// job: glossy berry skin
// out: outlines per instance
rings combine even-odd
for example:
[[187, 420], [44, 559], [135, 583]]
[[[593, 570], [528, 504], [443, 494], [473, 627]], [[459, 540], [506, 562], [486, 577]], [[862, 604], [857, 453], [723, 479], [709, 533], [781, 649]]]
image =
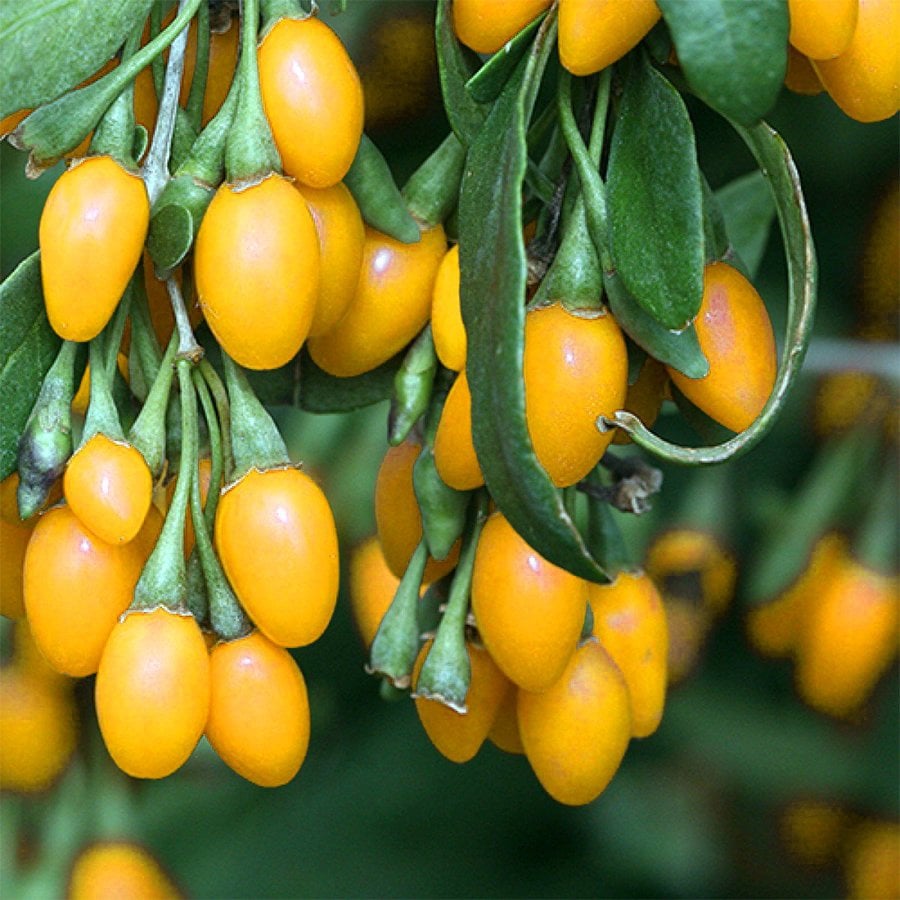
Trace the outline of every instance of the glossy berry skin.
[[465, 370], [458, 374], [447, 396], [435, 436], [434, 445], [435, 466], [439, 475], [446, 484], [457, 490], [472, 490], [484, 485], [484, 479], [476, 454], [472, 437], [471, 396]]
[[110, 319], [140, 258], [149, 223], [149, 201], [143, 180], [106, 155], [86, 159], [64, 172], [51, 189], [42, 212], [39, 227], [42, 283], [48, 318], [53, 329], [64, 339], [86, 341], [96, 337]]
[[614, 436], [612, 431], [601, 433], [595, 425], [600, 414], [610, 417], [624, 404], [627, 386], [627, 352], [621, 331], [611, 314], [573, 314], [559, 304], [531, 309], [525, 317], [524, 356], [525, 413], [529, 434], [538, 460], [557, 487], [569, 486], [582, 479], [597, 463]]
[[77, 722], [75, 705], [70, 691], [30, 672], [15, 664], [0, 667], [0, 789], [24, 793], [44, 791], [53, 784], [65, 768], [74, 752], [77, 734]]
[[837, 717], [848, 716], [864, 703], [879, 678], [896, 657], [900, 622], [900, 586], [897, 579], [883, 575], [861, 564], [848, 555], [832, 574], [830, 581], [813, 601], [807, 613], [806, 622], [797, 642], [795, 674], [799, 695], [814, 708]]
[[349, 597], [354, 621], [364, 646], [368, 648], [373, 641], [382, 620], [394, 597], [400, 580], [389, 568], [377, 537], [371, 537], [356, 549], [351, 557]]
[[110, 544], [123, 544], [132, 540], [142, 527], [152, 501], [153, 481], [149, 467], [140, 452], [132, 445], [123, 441], [115, 441], [98, 432], [69, 459], [63, 481], [65, 498], [72, 510], [86, 527], [100, 538]]
[[201, 309], [216, 339], [237, 363], [251, 369], [271, 369], [286, 364], [297, 353], [306, 338], [313, 319], [319, 290], [320, 262], [315, 225], [304, 200], [289, 181], [273, 173], [259, 183], [242, 190], [224, 183], [217, 191], [203, 219], [196, 241], [195, 274]]
[[454, 371], [461, 371], [465, 366], [467, 347], [467, 341], [460, 306], [460, 286], [459, 245], [454, 245], [446, 254], [439, 267], [433, 290], [431, 317], [431, 324], [435, 350], [440, 361], [444, 366]]
[[506, 694], [498, 710], [497, 715], [488, 734], [488, 739], [497, 747], [507, 753], [519, 755], [525, 754], [519, 730], [517, 709], [518, 699], [518, 690], [514, 687], [506, 693]]
[[[377, 532], [385, 560], [389, 568], [398, 578], [402, 577], [423, 534], [422, 521], [414, 490], [413, 479], [413, 468], [422, 446], [412, 441], [408, 440], [397, 446], [389, 447], [382, 461], [376, 478], [374, 503]], [[445, 560], [439, 561], [429, 557], [423, 578], [424, 582], [435, 581], [452, 570], [458, 561], [459, 545], [458, 540]]]
[[21, 619], [25, 614], [23, 591], [23, 566], [27, 547], [31, 537], [33, 525], [15, 524], [0, 518], [0, 614], [10, 619]]
[[309, 335], [315, 336], [325, 333], [335, 326], [347, 311], [355, 295], [363, 254], [365, 227], [355, 200], [347, 187], [341, 183], [322, 189], [309, 188], [297, 182], [295, 185], [303, 197], [313, 218], [318, 238], [321, 264], [321, 273], [318, 299]]
[[610, 585], [589, 584], [589, 601], [593, 614], [593, 633], [621, 671], [627, 685], [632, 716], [632, 737], [646, 737], [655, 732], [662, 718], [667, 682], [668, 630], [666, 615], [662, 600], [654, 584], [646, 574], [621, 572]]
[[452, 9], [454, 31], [461, 42], [479, 53], [490, 54], [497, 51], [551, 4], [550, 0], [455, 0]]
[[324, 631], [333, 614], [337, 597], [339, 569], [337, 536], [332, 512], [323, 492], [310, 477], [298, 469], [289, 467], [263, 471], [253, 470], [222, 492], [215, 519], [215, 543], [228, 578], [246, 612], [261, 631], [276, 644], [286, 647], [304, 646], [316, 640]]
[[789, 42], [801, 53], [808, 57], [819, 60], [835, 58], [846, 50], [853, 36], [857, 24], [859, 0], [788, 0], [790, 23]]
[[559, 0], [559, 52], [562, 65], [574, 75], [584, 76], [598, 72], [621, 58], [641, 40], [659, 20], [661, 14], [655, 0], [630, 0], [624, 3], [619, 0]]
[[716, 421], [735, 432], [740, 432], [749, 427], [761, 412], [772, 391], [776, 374], [776, 347], [771, 322], [762, 300], [750, 282], [738, 271], [725, 263], [717, 262], [706, 266], [704, 273], [704, 289], [699, 313], [694, 323], [700, 347], [709, 362], [709, 372], [704, 378], [691, 379], [671, 367], [669, 371], [672, 382], [692, 403]]
[[124, 900], [174, 900], [182, 896], [153, 856], [140, 845], [122, 841], [102, 841], [90, 845], [81, 851], [73, 863], [66, 894], [67, 900], [103, 900], [114, 897]]
[[628, 692], [624, 678], [616, 665], [600, 644], [592, 641], [577, 649], [557, 682], [540, 694], [520, 689], [518, 696], [518, 722], [526, 756], [542, 786], [556, 801], [569, 805], [581, 805], [591, 802], [607, 787], [623, 759], [632, 731]]
[[25, 606], [34, 639], [44, 656], [60, 672], [75, 677], [87, 676], [97, 671], [105, 644], [118, 618], [129, 606], [146, 554], [139, 538], [127, 545], [114, 546], [101, 540], [88, 530], [68, 506], [59, 506], [45, 513], [36, 526], [26, 553], [24, 565], [24, 592]]
[[340, 377], [354, 376], [372, 370], [404, 348], [426, 324], [430, 313], [432, 290], [438, 267], [447, 247], [443, 229], [440, 225], [422, 232], [419, 243], [403, 244], [367, 226], [360, 274], [354, 298], [346, 314], [329, 332], [309, 340], [308, 348], [314, 362], [327, 372]]
[[[506, 695], [515, 689], [493, 661], [485, 649], [469, 643], [466, 647], [470, 662], [471, 679], [466, 697], [466, 713], [460, 713], [437, 700], [416, 697], [414, 702], [421, 723], [431, 742], [442, 755], [456, 763], [466, 763], [477, 754], [488, 734]], [[415, 684], [432, 642], [428, 641], [423, 645], [416, 662], [412, 679]]]
[[310, 731], [310, 711], [305, 681], [296, 663], [287, 650], [274, 644], [257, 630], [243, 638], [216, 644], [210, 656], [211, 697], [206, 736], [223, 761], [244, 778], [262, 787], [276, 787], [288, 783], [298, 772], [307, 753]]
[[897, 36], [900, 31], [900, 6], [893, 0], [859, 0], [857, 24], [849, 45], [838, 57], [828, 60], [813, 60], [813, 65], [822, 83], [832, 98], [845, 114], [860, 122], [880, 121], [892, 117], [900, 107], [900, 52], [898, 48]]
[[483, 643], [500, 669], [517, 685], [531, 691], [544, 691], [558, 679], [573, 653], [584, 622], [588, 598], [586, 582], [544, 559], [523, 540], [501, 514], [495, 513], [488, 519], [479, 538], [474, 562], [471, 594], [472, 608]]
[[355, 66], [335, 33], [314, 15], [303, 19], [281, 18], [264, 37], [258, 48], [259, 79], [264, 109], [286, 173], [311, 187], [322, 188], [337, 184], [347, 172], [356, 154], [363, 127], [363, 92]]
[[172, 773], [187, 760], [201, 737], [208, 717], [210, 693], [210, 669], [206, 644], [195, 618], [159, 607], [149, 612], [132, 611], [116, 624], [110, 635], [101, 659], [95, 686], [95, 699], [99, 726], [108, 751], [119, 768], [134, 778], [162, 778]]

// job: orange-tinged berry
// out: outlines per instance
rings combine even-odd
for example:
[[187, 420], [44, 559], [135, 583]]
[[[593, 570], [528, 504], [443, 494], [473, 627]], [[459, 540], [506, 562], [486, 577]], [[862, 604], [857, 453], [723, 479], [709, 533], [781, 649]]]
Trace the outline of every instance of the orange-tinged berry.
[[[460, 713], [436, 699], [415, 698], [416, 710], [422, 725], [431, 742], [442, 755], [453, 762], [462, 763], [469, 761], [477, 754], [488, 734], [506, 695], [514, 690], [510, 682], [497, 666], [485, 649], [469, 643], [467, 647], [471, 672], [471, 678], [465, 702], [466, 712]], [[418, 675], [433, 642], [429, 641], [423, 645], [416, 662], [413, 675], [413, 685], [417, 683]]]
[[24, 590], [25, 606], [34, 639], [47, 660], [60, 672], [76, 678], [96, 673], [104, 646], [118, 618], [130, 604], [135, 586], [146, 558], [139, 538], [127, 545], [111, 545], [101, 540], [88, 530], [68, 506], [59, 506], [41, 516], [28, 545], [24, 565]]
[[378, 538], [373, 536], [357, 548], [351, 557], [349, 594], [352, 613], [355, 624], [365, 647], [369, 647], [374, 639], [381, 622], [395, 595], [400, 579], [391, 570], [387, 564]]
[[26, 551], [34, 527], [30, 524], [15, 524], [0, 518], [0, 614], [11, 619], [21, 619], [25, 614], [23, 594], [23, 570]]
[[257, 630], [245, 637], [216, 644], [210, 656], [211, 697], [206, 736], [223, 761], [244, 778], [262, 787], [276, 787], [287, 783], [297, 774], [306, 756], [310, 732], [310, 714], [306, 687], [301, 671], [287, 650], [274, 644]]
[[495, 513], [487, 521], [478, 541], [473, 569], [471, 597], [473, 610], [482, 641], [501, 670], [517, 685], [531, 691], [547, 690], [559, 677], [574, 652], [584, 621], [588, 598], [586, 582], [546, 560], [524, 541], [501, 514]]
[[813, 601], [797, 643], [795, 676], [799, 695], [815, 709], [837, 717], [849, 716], [865, 702], [877, 681], [897, 655], [900, 620], [900, 591], [897, 580], [870, 569], [848, 556]]
[[499, 708], [493, 724], [488, 734], [488, 739], [497, 747], [507, 753], [520, 755], [525, 753], [519, 730], [517, 709], [518, 699], [518, 689], [513, 687], [506, 694]]
[[711, 624], [708, 614], [692, 601], [676, 597], [666, 597], [664, 601], [669, 637], [669, 644], [667, 664], [668, 684], [674, 685], [682, 682], [694, 671], [700, 658], [701, 652]]
[[611, 417], [625, 402], [627, 383], [627, 354], [622, 332], [610, 313], [571, 313], [560, 304], [531, 309], [525, 317], [524, 358], [523, 362], [526, 422], [537, 459], [557, 487], [569, 486], [583, 478], [597, 463], [614, 436], [612, 431], [601, 433], [595, 425], [600, 415]]
[[669, 373], [673, 383], [691, 402], [716, 421], [735, 432], [741, 432], [751, 425], [762, 410], [772, 391], [776, 373], [776, 350], [773, 330], [765, 305], [751, 283], [737, 269], [717, 261], [705, 267], [704, 274], [704, 289], [700, 309], [694, 324], [699, 344], [709, 363], [709, 372], [704, 378], [692, 379], [670, 367]]
[[844, 834], [847, 817], [847, 812], [834, 804], [818, 800], [803, 799], [792, 802], [784, 811], [779, 822], [780, 835], [791, 857], [805, 866], [818, 867], [826, 866], [837, 854]]
[[471, 397], [465, 370], [459, 372], [447, 396], [435, 436], [434, 445], [435, 466], [439, 475], [447, 485], [457, 490], [472, 490], [484, 485], [484, 480], [474, 447], [472, 436]]
[[[224, 32], [211, 31], [210, 35], [207, 78], [202, 107], [202, 125], [205, 126], [215, 115], [223, 104], [233, 80], [237, 61], [240, 29], [235, 19]], [[191, 21], [185, 53], [185, 64], [179, 99], [180, 106], [186, 106], [195, 70], [197, 50], [197, 18]]]
[[801, 53], [808, 57], [819, 60], [834, 58], [844, 52], [849, 45], [857, 25], [859, 0], [788, 0], [790, 23], [789, 42]]
[[80, 852], [73, 863], [66, 894], [68, 900], [175, 900], [182, 895], [152, 855], [140, 845], [122, 841], [103, 841], [89, 845]]
[[0, 789], [27, 793], [42, 791], [50, 787], [66, 766], [75, 748], [77, 732], [76, 710], [70, 692], [63, 691], [43, 678], [25, 671], [17, 664], [0, 667]]
[[64, 339], [86, 341], [96, 337], [110, 319], [140, 258], [149, 223], [149, 200], [143, 180], [106, 155], [86, 159], [65, 171], [51, 189], [42, 212], [39, 228], [42, 284], [50, 326]]
[[339, 570], [337, 536], [332, 512], [324, 493], [308, 475], [296, 468], [287, 467], [264, 471], [252, 470], [223, 492], [217, 510], [215, 525], [215, 542], [225, 571], [242, 605], [257, 627], [274, 643], [288, 647], [304, 646], [316, 640], [324, 631], [333, 614], [337, 597]]
[[440, 361], [445, 367], [458, 372], [464, 368], [466, 360], [467, 340], [460, 307], [460, 282], [459, 249], [458, 243], [447, 251], [439, 267], [433, 289], [431, 313], [431, 324], [435, 350]]
[[348, 310], [336, 326], [326, 333], [310, 339], [308, 346], [313, 360], [325, 371], [340, 377], [354, 376], [372, 370], [404, 348], [427, 323], [430, 312], [433, 286], [438, 267], [446, 249], [445, 233], [439, 225], [422, 232], [418, 243], [404, 244], [367, 226], [360, 273], [354, 297]]
[[453, 26], [458, 39], [464, 44], [479, 53], [488, 54], [494, 53], [515, 36], [538, 15], [551, 5], [551, 0], [455, 0], [452, 6]]
[[131, 541], [141, 529], [152, 502], [153, 478], [145, 459], [134, 446], [124, 441], [115, 441], [98, 432], [69, 459], [63, 479], [64, 493], [70, 508], [87, 528], [109, 544], [122, 544]]
[[[376, 478], [374, 503], [377, 532], [386, 561], [391, 571], [398, 577], [402, 577], [416, 548], [421, 540], [423, 532], [421, 515], [415, 495], [413, 483], [413, 468], [421, 449], [420, 445], [408, 439], [400, 445], [389, 447], [383, 459]], [[459, 540], [445, 559], [438, 561], [430, 557], [426, 565], [423, 582], [435, 581], [453, 569], [459, 558]]]
[[[624, 403], [622, 408], [638, 417], [647, 428], [652, 427], [658, 416], [668, 388], [668, 373], [664, 364], [651, 357], [646, 357], [634, 382], [628, 386]], [[631, 443], [631, 438], [622, 429], [615, 429], [612, 443], [623, 445]]]
[[621, 572], [612, 583], [607, 585], [589, 584], [589, 601], [593, 614], [593, 633], [622, 672], [628, 689], [632, 716], [632, 737], [646, 737], [655, 732], [662, 718], [667, 685], [668, 625], [663, 602], [652, 580], [644, 573]]
[[315, 336], [325, 333], [335, 326], [347, 311], [355, 295], [363, 254], [365, 227], [359, 210], [349, 189], [342, 183], [321, 189], [310, 188], [297, 182], [296, 186], [306, 202], [313, 219], [318, 237], [321, 265], [319, 294], [309, 335]]
[[630, 0], [624, 3], [619, 0], [559, 0], [559, 47], [560, 59], [564, 67], [575, 75], [584, 76], [598, 72], [620, 59], [642, 39], [658, 21], [661, 14], [655, 0]]
[[895, 821], [866, 821], [858, 827], [848, 843], [845, 871], [849, 900], [895, 900], [900, 893], [900, 825]]
[[311, 325], [319, 291], [320, 261], [315, 225], [304, 200], [288, 180], [273, 173], [260, 182], [242, 190], [224, 183], [217, 191], [203, 219], [196, 241], [195, 272], [200, 306], [211, 330], [225, 351], [239, 364], [252, 369], [272, 369], [288, 363], [302, 346]]
[[19, 525], [23, 524], [19, 514], [18, 506], [17, 493], [19, 482], [18, 472], [14, 472], [0, 482], [0, 520], [13, 524]]
[[788, 50], [787, 70], [785, 76], [785, 86], [795, 93], [812, 96], [821, 93], [824, 88], [809, 59], [793, 47], [789, 45]]
[[206, 644], [194, 617], [159, 607], [149, 612], [131, 611], [112, 630], [101, 659], [95, 686], [95, 700], [100, 729], [108, 751], [117, 765], [130, 776], [142, 778], [162, 778], [172, 773], [187, 760], [201, 737], [208, 717], [210, 693], [210, 667]]
[[613, 660], [599, 643], [591, 641], [578, 648], [557, 681], [541, 694], [520, 689], [517, 704], [519, 728], [526, 756], [542, 786], [556, 801], [569, 805], [581, 805], [591, 802], [607, 787], [623, 759], [632, 731], [628, 691], [624, 678]]
[[65, 691], [69, 690], [74, 683], [71, 679], [57, 671], [47, 660], [41, 652], [31, 632], [27, 619], [23, 618], [14, 625], [13, 634], [13, 649], [12, 664], [21, 671], [48, 684], [56, 690]]
[[313, 15], [302, 19], [283, 18], [265, 35], [258, 49], [259, 82], [264, 108], [286, 173], [312, 187], [322, 188], [337, 184], [347, 172], [356, 154], [362, 132], [364, 111], [363, 92], [357, 71], [339, 38], [326, 24]]
[[813, 65], [822, 83], [832, 98], [845, 114], [858, 121], [869, 122], [884, 120], [895, 114], [900, 106], [900, 5], [894, 0], [859, 0], [857, 23], [848, 47], [837, 58], [825, 60], [813, 60]]
[[[72, 400], [71, 408], [73, 412], [82, 416], [86, 415], [90, 400], [90, 393], [91, 379], [90, 364], [88, 363], [83, 374], [80, 384]], [[128, 358], [121, 350], [117, 355], [117, 366], [118, 370], [127, 383], [129, 379], [129, 369]]]
[[[171, 301], [166, 283], [155, 277], [152, 259], [145, 250], [143, 271], [151, 322], [154, 332], [161, 347], [166, 347], [175, 329], [175, 321]], [[192, 327], [197, 329], [203, 318], [202, 312], [198, 304], [186, 304], [189, 320]], [[180, 289], [182, 286], [182, 271], [179, 267], [172, 275]]]

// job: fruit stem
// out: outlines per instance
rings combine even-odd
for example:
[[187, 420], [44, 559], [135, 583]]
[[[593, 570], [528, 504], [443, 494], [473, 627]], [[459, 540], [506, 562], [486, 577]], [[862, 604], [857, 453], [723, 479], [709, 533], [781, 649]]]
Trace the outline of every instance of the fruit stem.
[[192, 375], [207, 426], [210, 444], [211, 459], [210, 482], [210, 488], [204, 508], [204, 517], [207, 528], [211, 531], [213, 527], [219, 496], [219, 489], [222, 483], [223, 473], [223, 456], [222, 433], [212, 396], [206, 382], [200, 372], [196, 368]]
[[173, 333], [155, 378], [140, 413], [129, 432], [129, 440], [143, 456], [155, 481], [162, 475], [166, 459], [166, 416], [174, 373], [174, 361], [179, 344], [178, 335]]
[[187, 117], [195, 132], [200, 132], [202, 125], [203, 104], [207, 86], [210, 52], [210, 20], [208, 3], [201, 3], [197, 17], [197, 36], [195, 65], [186, 106]]
[[157, 375], [162, 358], [162, 353], [151, 320], [147, 296], [142, 276], [135, 280], [135, 290], [131, 307], [131, 335], [129, 353], [130, 388], [139, 400], [145, 400]]
[[187, 358], [196, 364], [203, 356], [204, 352], [202, 347], [196, 341], [185, 306], [180, 287], [174, 277], [170, 276], [166, 281], [168, 291], [176, 324], [179, 344], [178, 349], [178, 359]]
[[222, 442], [222, 474], [220, 478], [220, 484], [223, 478], [229, 478], [234, 469], [234, 462], [231, 438], [231, 412], [227, 392], [218, 374], [208, 360], [204, 359], [199, 362], [198, 370], [214, 399]]
[[272, 173], [281, 173], [281, 162], [262, 103], [257, 62], [257, 31], [259, 15], [259, 0], [244, 0], [241, 21], [241, 53], [237, 76], [240, 82], [240, 91], [233, 125], [228, 137], [225, 154], [225, 166], [229, 182], [239, 189], [256, 184]]

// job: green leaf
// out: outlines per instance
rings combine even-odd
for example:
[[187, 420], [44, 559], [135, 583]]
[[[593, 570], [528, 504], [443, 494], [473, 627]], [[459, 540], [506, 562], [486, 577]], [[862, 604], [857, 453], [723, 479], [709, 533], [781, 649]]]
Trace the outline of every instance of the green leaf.
[[715, 196], [723, 216], [730, 245], [743, 263], [751, 280], [755, 277], [767, 244], [775, 214], [775, 205], [765, 177], [761, 171], [757, 170], [738, 178], [716, 191]]
[[612, 138], [607, 180], [610, 247], [615, 265], [631, 295], [665, 328], [681, 330], [697, 315], [702, 297], [703, 244], [702, 192], [693, 129], [683, 102], [675, 88], [651, 66], [643, 54], [632, 54], [624, 65], [624, 88]]
[[452, 129], [463, 144], [467, 147], [478, 133], [487, 115], [487, 109], [468, 92], [465, 86], [478, 67], [478, 57], [458, 42], [453, 28], [449, 0], [439, 0], [436, 11], [435, 34], [439, 74], [445, 110]]
[[0, 394], [3, 398], [3, 412], [0, 418], [0, 479], [5, 478], [16, 469], [18, 441], [47, 371], [58, 353], [61, 341], [50, 326], [46, 315], [41, 285], [39, 252], [36, 251], [18, 266], [0, 286]]
[[602, 569], [592, 557], [553, 484], [535, 457], [525, 423], [523, 365], [526, 266], [522, 229], [522, 186], [527, 164], [526, 127], [552, 41], [555, 18], [551, 12], [540, 30], [531, 51], [522, 61], [502, 92], [484, 126], [470, 148], [461, 191], [459, 215], [462, 313], [469, 340], [466, 372], [472, 394], [473, 441], [489, 491], [508, 520], [529, 544], [551, 561], [593, 581], [606, 580]]
[[154, 213], [148, 236], [147, 248], [157, 268], [163, 272], [170, 272], [182, 261], [192, 244], [194, 235], [193, 220], [190, 211], [177, 203], [170, 203]]
[[711, 107], [745, 126], [753, 125], [770, 110], [781, 90], [786, 70], [789, 23], [787, 3], [782, 0], [657, 0], [672, 35], [680, 65], [692, 90]]
[[21, 109], [35, 107], [56, 98], [96, 72], [124, 42], [127, 35], [132, 32], [149, 13], [153, 0], [105, 0], [101, 3], [91, 0], [28, 0], [28, 2], [7, 2], [0, 4], [0, 57], [3, 61], [4, 76], [0, 82], [0, 118]]
[[469, 94], [479, 103], [492, 103], [500, 93], [522, 57], [527, 51], [544, 17], [540, 15], [520, 32], [501, 49], [493, 54], [485, 63], [468, 81], [465, 86]]
[[304, 349], [299, 356], [299, 391], [297, 405], [308, 411], [321, 413], [344, 412], [370, 405], [390, 398], [393, 392], [395, 376], [403, 361], [404, 353], [400, 353], [370, 372], [350, 377], [336, 377], [325, 372], [315, 364]]

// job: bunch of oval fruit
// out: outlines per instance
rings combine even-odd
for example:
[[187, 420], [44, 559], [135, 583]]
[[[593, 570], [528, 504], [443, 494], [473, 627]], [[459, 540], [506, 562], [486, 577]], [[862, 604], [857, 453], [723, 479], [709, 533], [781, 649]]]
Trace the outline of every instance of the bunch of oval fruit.
[[[117, 766], [135, 777], [162, 778], [182, 766], [204, 733], [228, 766], [259, 785], [282, 785], [297, 773], [308, 749], [309, 711], [304, 680], [290, 651], [322, 635], [338, 598], [338, 546], [332, 513], [320, 487], [291, 460], [276, 426], [254, 392], [270, 370], [290, 365], [300, 371], [300, 392], [321, 388], [349, 408], [393, 392], [389, 449], [375, 489], [379, 542], [363, 549], [353, 566], [352, 597], [385, 692], [412, 690], [427, 734], [451, 760], [471, 759], [487, 736], [504, 749], [524, 751], [544, 788], [562, 803], [589, 803], [614, 775], [631, 738], [652, 734], [663, 712], [667, 634], [659, 595], [620, 544], [609, 510], [640, 508], [640, 467], [606, 455], [617, 410], [630, 410], [649, 426], [672, 393], [734, 433], [750, 429], [766, 406], [776, 380], [776, 347], [766, 308], [733, 254], [698, 250], [690, 273], [695, 292], [683, 340], [662, 325], [657, 301], [630, 282], [618, 290], [628, 322], [606, 303], [610, 265], [588, 169], [598, 172], [612, 94], [609, 68], [636, 46], [660, 18], [654, 2], [617, 3], [526, 0], [497, 9], [484, 0], [439, 3], [437, 28], [445, 102], [453, 131], [399, 191], [380, 152], [363, 133], [363, 96], [353, 64], [333, 30], [290, 0], [244, 1], [240, 23], [211, 24], [206, 2], [183, 0], [166, 20], [136, 21], [118, 57], [84, 86], [38, 107], [17, 124], [11, 140], [29, 152], [32, 171], [78, 151], [50, 192], [40, 222], [40, 255], [27, 262], [59, 346], [21, 431], [17, 473], [3, 481], [19, 500], [15, 546], [4, 538], [4, 566], [23, 571], [22, 586], [4, 587], [3, 614], [27, 619], [36, 645], [55, 670], [76, 678], [96, 674], [96, 711], [105, 744]], [[489, 391], [485, 332], [469, 295], [490, 248], [476, 246], [478, 218], [466, 180], [485, 174], [479, 157], [519, 128], [497, 178], [527, 156], [524, 128], [557, 32], [563, 86], [583, 76], [565, 105], [551, 102], [527, 131], [540, 160], [524, 160], [509, 197], [480, 196], [480, 202], [517, 218], [503, 233], [522, 256], [497, 258], [498, 281], [478, 289], [513, 303], [516, 311], [497, 346], [498, 384], [517, 366], [528, 452], [505, 460], [513, 483], [523, 467], [539, 467], [537, 494], [572, 536], [583, 519], [591, 542], [590, 579], [559, 564], [561, 551], [531, 546], [546, 523], [529, 528], [477, 420], [477, 405]], [[615, 76], [660, 91], [649, 56], [638, 55]], [[72, 419], [72, 401], [86, 359], [84, 422]], [[588, 147], [571, 109], [573, 97], [593, 121]], [[135, 111], [150, 105], [157, 116], [136, 127]], [[693, 161], [691, 188], [700, 206], [700, 176]], [[610, 226], [615, 233], [617, 209], [610, 184]]]

